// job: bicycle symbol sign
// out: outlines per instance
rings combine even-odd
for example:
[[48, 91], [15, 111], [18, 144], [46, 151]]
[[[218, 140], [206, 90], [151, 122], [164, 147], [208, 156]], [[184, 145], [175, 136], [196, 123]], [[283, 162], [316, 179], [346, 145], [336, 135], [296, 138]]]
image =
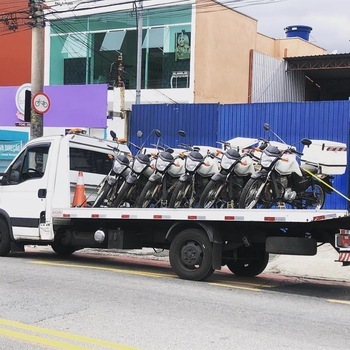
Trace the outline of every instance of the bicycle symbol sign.
[[44, 93], [41, 92], [34, 95], [32, 101], [32, 106], [36, 113], [43, 114], [47, 112], [49, 110], [50, 106], [50, 100], [48, 96]]

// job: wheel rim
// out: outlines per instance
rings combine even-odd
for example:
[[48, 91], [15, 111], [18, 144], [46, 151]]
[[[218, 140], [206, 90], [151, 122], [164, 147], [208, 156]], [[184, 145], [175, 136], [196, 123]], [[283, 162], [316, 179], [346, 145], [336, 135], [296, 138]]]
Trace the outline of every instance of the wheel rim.
[[204, 208], [212, 208], [210, 207], [219, 208], [223, 208], [225, 205], [225, 201], [221, 200], [223, 199], [218, 199], [219, 195], [221, 192], [224, 186], [224, 184], [217, 183], [209, 192], [204, 204]]
[[186, 196], [188, 194], [190, 187], [190, 185], [188, 184], [184, 186], [183, 186], [177, 194], [176, 199], [174, 204], [174, 208], [181, 208], [181, 207], [185, 208], [190, 206], [189, 203], [189, 201]]
[[262, 183], [260, 182], [262, 181], [255, 181], [251, 186], [247, 195], [245, 202], [245, 208], [250, 209], [254, 208], [256, 205], [258, 201], [256, 194]]
[[191, 242], [187, 242], [187, 243], [181, 250], [181, 260], [185, 266], [191, 269], [194, 269], [203, 262], [203, 253], [202, 249], [198, 243], [199, 242], [192, 241]]
[[307, 208], [312, 209], [320, 209], [323, 207], [325, 198], [323, 188], [318, 184], [314, 184], [314, 185], [307, 188], [303, 195], [304, 198], [301, 201], [301, 207], [305, 209]]

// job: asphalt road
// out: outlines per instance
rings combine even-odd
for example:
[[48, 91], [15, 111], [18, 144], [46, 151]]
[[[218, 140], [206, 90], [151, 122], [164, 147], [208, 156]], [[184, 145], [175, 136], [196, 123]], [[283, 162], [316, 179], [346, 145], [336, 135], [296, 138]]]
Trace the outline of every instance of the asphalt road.
[[344, 329], [348, 323], [350, 308], [350, 283], [297, 277], [286, 277], [280, 274], [264, 274], [255, 278], [238, 278], [226, 272], [216, 272], [207, 282], [196, 282], [181, 280], [173, 274], [166, 259], [152, 261], [124, 256], [78, 253], [70, 260], [62, 260], [49, 250], [31, 248], [25, 253], [17, 253], [1, 259], [0, 282], [0, 349], [127, 349], [157, 350], [162, 349], [317, 349], [349, 349], [348, 338]]

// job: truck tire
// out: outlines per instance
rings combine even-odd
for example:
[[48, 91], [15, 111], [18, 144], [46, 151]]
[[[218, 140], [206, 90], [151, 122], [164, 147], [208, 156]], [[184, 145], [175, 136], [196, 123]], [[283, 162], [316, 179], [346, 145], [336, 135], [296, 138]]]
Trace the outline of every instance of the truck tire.
[[212, 252], [213, 250], [212, 245], [207, 236], [206, 233], [198, 229], [187, 229], [180, 232], [173, 240], [170, 245], [169, 256], [170, 263], [175, 273], [181, 278], [188, 280], [199, 281], [206, 280], [215, 271], [212, 267]]
[[64, 245], [59, 241], [55, 241], [51, 246], [55, 253], [59, 255], [59, 256], [66, 257], [74, 253], [77, 249], [73, 247]]
[[225, 208], [226, 206], [226, 201], [225, 201], [220, 197], [222, 197], [221, 193], [222, 193], [226, 184], [218, 181], [215, 181], [211, 180], [207, 185], [204, 190], [200, 198], [199, 203], [199, 207], [202, 208]]
[[237, 276], [250, 277], [258, 275], [264, 271], [268, 263], [269, 259], [269, 254], [265, 250], [263, 246], [255, 246], [247, 248], [243, 247], [238, 249], [238, 260], [227, 260], [226, 264], [230, 271]]
[[106, 181], [103, 186], [103, 187], [101, 191], [97, 196], [92, 206], [93, 207], [100, 207], [101, 205], [104, 201], [107, 196], [107, 195], [111, 188], [111, 185]]
[[188, 208], [193, 205], [190, 204], [191, 199], [189, 197], [189, 193], [191, 192], [191, 188], [192, 184], [189, 182], [178, 181], [176, 184], [171, 197], [168, 207], [173, 208]]
[[0, 219], [0, 256], [7, 256], [11, 250], [11, 243], [10, 232], [7, 224], [4, 220]]

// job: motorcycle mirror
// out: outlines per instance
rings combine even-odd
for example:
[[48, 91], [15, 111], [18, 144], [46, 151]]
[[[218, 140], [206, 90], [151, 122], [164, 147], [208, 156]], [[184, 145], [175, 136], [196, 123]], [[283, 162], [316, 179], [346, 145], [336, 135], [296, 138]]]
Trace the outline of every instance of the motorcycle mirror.
[[308, 146], [309, 147], [312, 143], [313, 142], [309, 139], [304, 138], [304, 139], [301, 140], [301, 142], [304, 146]]
[[113, 140], [116, 140], [117, 138], [116, 134], [112, 129], [110, 132], [110, 136], [111, 136]]
[[182, 130], [179, 130], [178, 133], [178, 135], [182, 137], [186, 137], [186, 132]]
[[161, 137], [161, 131], [159, 129], [155, 129], [154, 132], [155, 134], [158, 138]]
[[263, 127], [265, 131], [269, 131], [270, 129], [270, 125], [268, 123], [264, 123], [263, 126]]
[[138, 132], [137, 130], [137, 137], [140, 138], [143, 136], [143, 132], [139, 130]]

